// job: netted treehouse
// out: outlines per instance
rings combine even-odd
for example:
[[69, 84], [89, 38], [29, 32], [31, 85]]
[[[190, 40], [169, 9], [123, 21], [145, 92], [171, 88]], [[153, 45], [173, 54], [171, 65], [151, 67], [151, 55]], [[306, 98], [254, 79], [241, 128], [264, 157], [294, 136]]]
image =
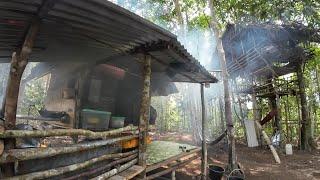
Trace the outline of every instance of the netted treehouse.
[[[147, 149], [150, 113], [150, 102], [151, 96], [171, 94], [176, 90], [172, 82], [188, 82], [201, 84], [202, 102], [204, 83], [214, 83], [218, 80], [208, 72], [186, 50], [177, 40], [175, 35], [124, 9], [107, 1], [97, 0], [88, 1], [84, 0], [75, 1], [69, 0], [43, 0], [19, 1], [4, 1], [0, 3], [1, 39], [0, 61], [4, 63], [11, 63], [9, 78], [4, 104], [4, 119], [0, 132], [1, 153], [0, 160], [2, 173], [0, 178], [19, 179], [80, 179], [121, 178], [130, 179], [138, 175], [143, 178], [152, 179], [172, 171], [197, 158], [196, 154], [201, 148], [193, 147], [174, 156], [152, 164], [147, 164]], [[24, 84], [30, 80], [49, 74], [50, 78], [47, 95], [40, 119], [58, 121], [61, 129], [38, 129], [17, 130], [16, 115], [19, 90], [23, 90]], [[68, 144], [60, 143], [56, 146], [25, 148], [17, 149], [18, 140], [26, 140], [33, 138], [55, 137], [57, 136], [70, 137], [74, 138]], [[92, 113], [98, 111], [104, 115], [114, 114], [125, 118], [124, 123], [127, 127], [114, 128], [110, 130], [97, 118], [91, 118], [90, 122], [85, 122], [83, 111]], [[21, 77], [28, 62], [40, 62], [31, 72], [23, 83]], [[203, 168], [206, 166], [206, 146], [203, 142], [202, 153]], [[203, 129], [205, 129], [205, 111], [203, 105]], [[123, 152], [124, 143], [131, 147]], [[169, 166], [161, 172], [157, 170], [163, 166]], [[206, 175], [205, 168], [201, 174]], [[40, 117], [31, 117], [35, 119]]]
[[[303, 150], [312, 146], [311, 127], [312, 122], [309, 115], [308, 104], [305, 89], [305, 81], [303, 73], [305, 63], [312, 57], [313, 53], [305, 46], [311, 43], [320, 41], [320, 36], [318, 30], [303, 26], [302, 24], [281, 25], [269, 24], [258, 24], [256, 25], [228, 25], [223, 37], [223, 43], [226, 55], [228, 72], [234, 80], [234, 92], [238, 96], [241, 112], [242, 120], [244, 125], [249, 129], [248, 122], [248, 118], [258, 122], [257, 126], [266, 126], [272, 123], [273, 135], [279, 135], [276, 141], [281, 144], [292, 141], [292, 139], [298, 139], [299, 145]], [[297, 98], [299, 116], [296, 117], [290, 116], [288, 100], [288, 96]], [[250, 101], [252, 102], [253, 115], [250, 117], [245, 105]], [[292, 134], [293, 129], [298, 129], [296, 137]], [[267, 109], [263, 108], [264, 102], [267, 102]], [[251, 142], [252, 147], [258, 144], [256, 142]], [[250, 134], [246, 136], [250, 139]]]

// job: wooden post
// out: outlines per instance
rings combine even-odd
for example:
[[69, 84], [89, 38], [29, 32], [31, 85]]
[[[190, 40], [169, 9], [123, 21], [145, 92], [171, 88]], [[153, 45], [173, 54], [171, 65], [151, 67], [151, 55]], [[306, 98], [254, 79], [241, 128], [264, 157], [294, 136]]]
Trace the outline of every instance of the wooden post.
[[176, 175], [174, 174], [176, 174], [174, 169], [171, 173], [171, 180], [176, 180]]
[[302, 119], [301, 124], [302, 122], [301, 129], [301, 149], [304, 150], [310, 149], [312, 146], [312, 142], [313, 140], [311, 134], [311, 120], [309, 116], [309, 112], [308, 108], [306, 95], [305, 88], [305, 82], [302, 69], [302, 65], [299, 65], [297, 69], [297, 75], [299, 90], [300, 99], [301, 107], [301, 111]]
[[274, 118], [273, 131], [274, 135], [277, 131], [281, 131], [281, 125], [280, 120], [281, 122], [280, 111], [279, 102], [280, 100], [278, 92], [276, 88], [275, 78], [274, 77], [272, 81], [272, 79], [267, 80], [268, 88], [269, 92], [273, 95], [270, 97], [269, 98], [270, 108], [271, 110], [276, 109], [277, 111], [277, 112]]
[[207, 150], [206, 137], [207, 129], [206, 112], [205, 106], [204, 93], [204, 85], [205, 84], [201, 83], [201, 99], [202, 117], [202, 152], [201, 165], [202, 179], [205, 180], [206, 180], [207, 174]]
[[[151, 81], [150, 83], [151, 73], [151, 56], [149, 55], [144, 55], [143, 62], [143, 75], [144, 79], [143, 80], [143, 85], [142, 96], [140, 113], [139, 124], [139, 152], [138, 165], [142, 166], [142, 167], [146, 168], [146, 158], [147, 138], [149, 120], [150, 100], [150, 87]], [[144, 170], [139, 177], [144, 178], [146, 177], [146, 171]]]
[[[256, 92], [255, 92], [253, 80], [252, 81], [252, 87], [253, 91], [251, 97], [252, 95], [252, 100], [253, 116], [253, 120], [256, 121], [260, 121], [258, 109], [259, 108], [258, 105], [256, 96]], [[262, 135], [258, 129], [258, 127], [256, 127], [256, 131], [258, 139], [259, 144], [261, 147], [263, 142], [262, 139]]]
[[[5, 129], [14, 129], [16, 122], [16, 115], [17, 107], [21, 78], [25, 68], [28, 62], [28, 58], [32, 50], [39, 28], [39, 23], [40, 23], [39, 19], [35, 18], [31, 24], [29, 29], [27, 33], [22, 46], [20, 52], [13, 52], [11, 62], [9, 77], [7, 85], [6, 95], [5, 102], [5, 111], [4, 115], [5, 119], [4, 124], [4, 128], [1, 128], [2, 132]], [[4, 169], [4, 176], [10, 176], [14, 175], [14, 169], [12, 164], [7, 164]], [[9, 139], [4, 142], [4, 149], [10, 149], [14, 148], [15, 144], [15, 139]]]

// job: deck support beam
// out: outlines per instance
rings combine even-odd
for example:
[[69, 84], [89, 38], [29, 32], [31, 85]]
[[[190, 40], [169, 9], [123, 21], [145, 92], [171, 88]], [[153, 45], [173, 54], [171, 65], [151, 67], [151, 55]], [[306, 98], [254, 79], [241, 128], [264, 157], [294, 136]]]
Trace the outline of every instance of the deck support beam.
[[[139, 127], [139, 148], [138, 165], [142, 166], [145, 169], [146, 169], [146, 157], [147, 139], [149, 121], [150, 111], [150, 104], [151, 98], [150, 94], [151, 80], [151, 56], [149, 55], [144, 55], [142, 60], [143, 64], [143, 86], [141, 104], [140, 108]], [[140, 175], [140, 178], [146, 178], [146, 170], [145, 170]]]
[[202, 148], [201, 167], [202, 179], [205, 180], [207, 176], [207, 145], [206, 140], [207, 126], [206, 111], [205, 107], [204, 92], [204, 85], [205, 84], [201, 83], [201, 99], [202, 117]]

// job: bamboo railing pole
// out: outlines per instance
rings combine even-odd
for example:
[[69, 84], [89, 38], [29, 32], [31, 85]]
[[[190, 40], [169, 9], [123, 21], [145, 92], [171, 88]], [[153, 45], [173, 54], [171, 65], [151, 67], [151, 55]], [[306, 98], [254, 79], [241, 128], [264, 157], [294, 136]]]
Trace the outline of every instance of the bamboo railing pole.
[[18, 176], [11, 177], [5, 179], [12, 180], [18, 180], [22, 179], [26, 180], [31, 179], [41, 179], [48, 178], [60, 175], [78, 170], [83, 169], [92, 165], [99, 162], [110, 159], [115, 158], [119, 158], [129, 156], [137, 152], [136, 150], [133, 151], [125, 153], [109, 154], [100, 156], [96, 158], [91, 159], [81, 163], [74, 164], [67, 166], [56, 168], [38, 172], [35, 172]]
[[113, 169], [103, 174], [96, 177], [90, 179], [90, 180], [94, 180], [107, 179], [127, 169], [131, 167], [137, 163], [138, 161], [139, 160], [135, 159], [131, 161], [122, 165], [118, 168]]
[[270, 140], [270, 139], [267, 135], [265, 131], [264, 131], [262, 127], [258, 121], [255, 121], [256, 127], [260, 130], [262, 134], [264, 139], [268, 145], [273, 155], [276, 162], [276, 163], [280, 164], [281, 162], [277, 152], [276, 151]]
[[64, 178], [62, 179], [67, 180], [72, 180], [76, 179], [87, 178], [99, 172], [103, 172], [107, 170], [112, 167], [122, 163], [130, 161], [136, 158], [137, 158], [138, 155], [136, 154], [134, 154], [124, 158], [118, 159], [107, 164], [107, 165], [95, 168], [93, 170], [89, 171], [85, 171], [70, 177]]
[[23, 138], [27, 137], [32, 138], [40, 137], [61, 136], [75, 136], [80, 135], [92, 138], [101, 138], [120, 134], [123, 132], [130, 131], [134, 131], [138, 129], [136, 126], [128, 126], [126, 127], [108, 131], [100, 132], [94, 132], [89, 130], [79, 129], [62, 129], [42, 130], [32, 130], [34, 131], [26, 130], [7, 130], [3, 132], [0, 132], [0, 138]]
[[75, 152], [87, 150], [103, 146], [110, 144], [113, 144], [124, 140], [128, 140], [139, 137], [137, 136], [139, 135], [132, 135], [128, 136], [125, 136], [117, 138], [92, 142], [84, 144], [77, 144], [73, 146], [67, 147], [57, 147], [39, 148], [17, 149], [12, 149], [4, 151], [4, 152], [0, 158], [0, 163], [5, 163], [19, 161], [34, 159], [50, 157], [63, 154], [71, 153], [75, 153]]

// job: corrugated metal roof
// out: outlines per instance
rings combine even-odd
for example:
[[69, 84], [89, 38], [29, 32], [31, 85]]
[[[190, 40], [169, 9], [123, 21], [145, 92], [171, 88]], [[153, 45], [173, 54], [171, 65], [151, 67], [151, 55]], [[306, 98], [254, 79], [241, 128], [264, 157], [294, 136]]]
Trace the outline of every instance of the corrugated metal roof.
[[[174, 71], [178, 72], [176, 76], [172, 77], [172, 81], [199, 82], [216, 82], [216, 78], [209, 74], [187, 51], [177, 40], [175, 35], [137, 15], [114, 4], [106, 0], [56, 0], [54, 5], [43, 18], [30, 61], [50, 62], [54, 61], [71, 61], [94, 62], [119, 54], [130, 54], [135, 55], [137, 49], [145, 48], [144, 51], [153, 55], [156, 61], [160, 61], [164, 66], [168, 67]], [[43, 2], [42, 0], [0, 0], [0, 62], [9, 62], [12, 52], [17, 50], [21, 45], [26, 32], [34, 16], [36, 16]], [[177, 63], [183, 64], [183, 66], [175, 67]]]

